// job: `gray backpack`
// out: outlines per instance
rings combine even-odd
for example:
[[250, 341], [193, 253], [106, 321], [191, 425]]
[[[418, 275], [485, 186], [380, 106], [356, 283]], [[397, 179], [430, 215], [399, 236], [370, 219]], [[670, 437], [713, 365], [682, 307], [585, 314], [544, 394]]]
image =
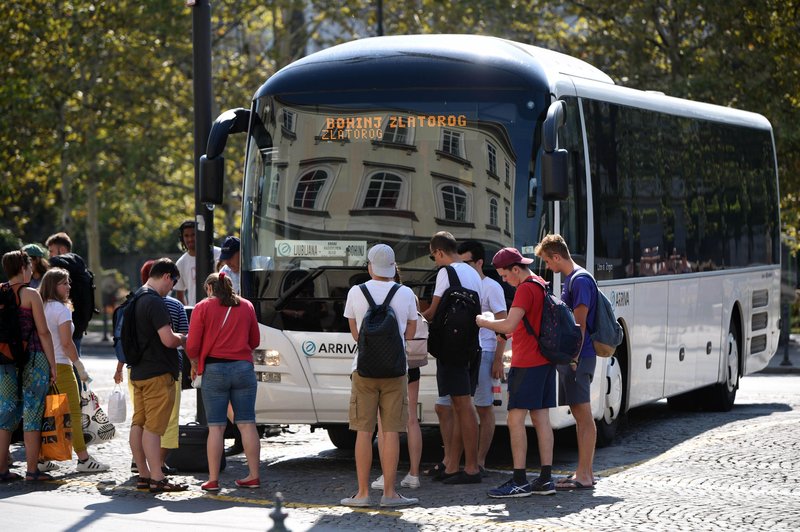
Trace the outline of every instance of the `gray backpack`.
[[587, 326], [596, 354], [600, 357], [609, 357], [613, 355], [617, 346], [622, 343], [624, 334], [621, 326], [616, 319], [611, 302], [608, 299], [599, 289], [592, 275], [584, 269], [580, 269], [571, 277], [567, 291], [571, 294], [572, 286], [573, 281], [579, 276], [585, 276], [591, 279], [594, 285], [597, 294], [596, 301], [595, 319], [592, 327]]

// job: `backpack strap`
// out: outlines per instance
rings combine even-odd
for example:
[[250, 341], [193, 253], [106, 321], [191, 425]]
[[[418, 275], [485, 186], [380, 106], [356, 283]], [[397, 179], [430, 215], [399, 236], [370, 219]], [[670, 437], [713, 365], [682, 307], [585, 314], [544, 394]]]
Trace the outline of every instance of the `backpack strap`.
[[[529, 335], [533, 336], [538, 342], [538, 336], [535, 332], [527, 317], [525, 312], [523, 315], [523, 323]], [[529, 283], [533, 283], [537, 285], [542, 288], [544, 292], [544, 296], [547, 296], [547, 291], [546, 286], [537, 280], [533, 278], [529, 278], [522, 282]]]
[[[401, 285], [395, 282], [380, 307], [385, 308], [389, 306], [391, 300], [395, 294], [399, 289]], [[374, 302], [374, 300], [366, 287], [366, 284], [360, 284], [359, 287], [364, 295], [371, 309], [374, 309], [379, 306]]]
[[462, 287], [460, 280], [455, 270], [451, 265], [447, 265], [445, 268], [447, 272], [449, 280], [450, 287]]

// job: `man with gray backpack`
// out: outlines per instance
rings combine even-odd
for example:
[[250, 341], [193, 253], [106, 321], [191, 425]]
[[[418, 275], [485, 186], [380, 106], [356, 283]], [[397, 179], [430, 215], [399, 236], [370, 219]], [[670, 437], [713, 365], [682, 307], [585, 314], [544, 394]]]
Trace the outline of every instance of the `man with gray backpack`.
[[[602, 297], [591, 274], [574, 262], [564, 239], [560, 234], [549, 234], [537, 245], [534, 251], [545, 263], [548, 269], [563, 276], [561, 299], [572, 311], [583, 335], [583, 340], [577, 364], [558, 365], [560, 403], [569, 405], [570, 411], [575, 419], [578, 445], [578, 464], [574, 474], [559, 481], [556, 485], [557, 491], [592, 490], [595, 482], [592, 468], [596, 439], [596, 428], [591, 409], [590, 388], [595, 371], [597, 353], [595, 345], [605, 350], [610, 341], [615, 348], [621, 341], [621, 328], [613, 321], [617, 328], [618, 338], [601, 343], [593, 341], [600, 316], [605, 319], [607, 315], [598, 313], [598, 303]], [[600, 356], [610, 356], [605, 351]]]
[[379, 411], [384, 438], [384, 444], [381, 450], [381, 461], [384, 484], [380, 507], [398, 507], [416, 504], [418, 499], [404, 497], [394, 489], [399, 457], [399, 432], [405, 432], [408, 420], [405, 340], [413, 338], [416, 331], [417, 316], [416, 297], [411, 289], [394, 282], [396, 267], [394, 251], [387, 244], [377, 244], [368, 250], [368, 271], [372, 280], [350, 288], [345, 305], [344, 317], [348, 319], [350, 331], [359, 348], [352, 364], [349, 429], [357, 432], [355, 454], [358, 489], [357, 493], [340, 501], [342, 505], [353, 507], [366, 507], [372, 504], [369, 498], [369, 478], [372, 461], [372, 438]]

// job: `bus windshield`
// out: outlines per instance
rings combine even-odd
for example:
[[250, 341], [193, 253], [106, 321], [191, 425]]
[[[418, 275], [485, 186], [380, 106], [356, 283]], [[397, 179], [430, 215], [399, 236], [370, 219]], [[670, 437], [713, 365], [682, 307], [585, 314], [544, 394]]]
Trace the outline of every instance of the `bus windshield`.
[[372, 91], [366, 97], [363, 91], [257, 96], [252, 109], [245, 176], [242, 236], [243, 295], [255, 303], [262, 323], [286, 330], [348, 331], [341, 309], [349, 287], [369, 279], [365, 268], [368, 248], [379, 241], [393, 246], [404, 283], [412, 287], [420, 298], [429, 298], [435, 272], [429, 258], [428, 241], [436, 231], [449, 230], [459, 241], [473, 239], [483, 242], [489, 258], [501, 247], [514, 246], [529, 252], [547, 228], [548, 209], [543, 208], [537, 172], [538, 131], [546, 106], [545, 95], [520, 90], [468, 91], [432, 89], [428, 91]]

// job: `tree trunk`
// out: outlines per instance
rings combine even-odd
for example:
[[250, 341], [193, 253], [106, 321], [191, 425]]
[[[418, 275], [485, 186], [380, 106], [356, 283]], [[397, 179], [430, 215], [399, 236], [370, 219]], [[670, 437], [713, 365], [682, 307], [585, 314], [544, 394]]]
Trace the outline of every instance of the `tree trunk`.
[[86, 194], [87, 210], [86, 231], [88, 254], [88, 266], [95, 274], [95, 301], [101, 313], [105, 313], [105, 308], [103, 308], [103, 296], [101, 288], [103, 285], [103, 269], [101, 263], [99, 222], [98, 215], [98, 184], [94, 175], [88, 177], [87, 181]]

